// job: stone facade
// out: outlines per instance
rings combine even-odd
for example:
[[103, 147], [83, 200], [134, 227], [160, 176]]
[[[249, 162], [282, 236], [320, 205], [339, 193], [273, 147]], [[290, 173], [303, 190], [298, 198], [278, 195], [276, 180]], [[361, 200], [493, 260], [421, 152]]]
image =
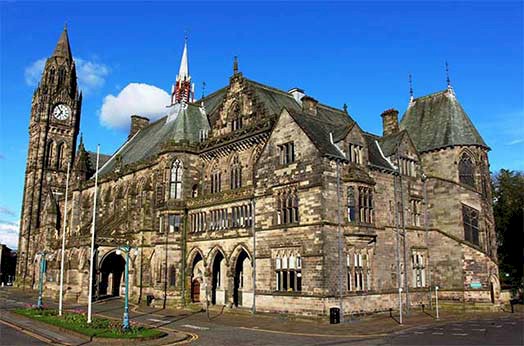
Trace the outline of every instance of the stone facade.
[[[97, 298], [121, 294], [125, 256], [117, 248], [127, 243], [133, 247], [128, 257], [132, 300], [160, 305], [213, 304], [264, 311], [325, 316], [331, 307], [343, 305], [346, 314], [380, 311], [398, 307], [398, 287], [403, 287], [408, 305], [427, 304], [434, 286], [439, 285], [442, 299], [497, 304], [500, 294], [490, 187], [485, 182], [488, 167], [487, 148], [482, 142], [461, 144], [454, 141], [426, 151], [409, 129], [409, 115], [427, 98], [413, 99], [399, 127], [396, 110], [383, 112], [384, 137], [364, 132], [346, 111], [325, 106], [296, 88], [288, 93], [247, 79], [236, 68], [228, 86], [196, 102], [190, 98], [187, 66], [177, 80], [169, 115], [154, 122], [134, 115], [129, 138], [115, 154], [101, 158], [95, 187], [95, 155], [85, 150], [82, 140], [76, 149], [81, 103], [66, 31], [56, 50], [69, 52], [60, 58], [55, 54], [49, 60], [33, 101], [17, 274], [19, 285], [37, 287], [40, 252], [45, 251], [48, 265], [45, 281], [47, 295], [58, 293], [61, 231], [66, 222], [65, 299], [86, 301], [89, 282], [90, 234], [93, 217], [93, 201], [97, 194], [94, 292]], [[66, 63], [68, 83], [59, 85], [53, 93], [46, 88], [55, 61]], [[73, 113], [65, 121], [51, 117], [57, 104], [68, 104]], [[45, 143], [62, 140], [66, 149], [60, 155], [61, 164], [50, 166], [58, 154]], [[65, 174], [68, 161], [72, 164], [68, 208], [65, 213]], [[434, 97], [450, 97], [449, 90]]]

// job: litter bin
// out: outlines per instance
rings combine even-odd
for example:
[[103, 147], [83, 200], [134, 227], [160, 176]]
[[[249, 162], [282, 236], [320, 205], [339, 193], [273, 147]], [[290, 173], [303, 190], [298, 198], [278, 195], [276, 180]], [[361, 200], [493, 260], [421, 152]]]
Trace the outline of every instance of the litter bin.
[[340, 309], [337, 307], [332, 307], [334, 308], [330, 308], [330, 324], [339, 324], [340, 322]]
[[151, 306], [152, 302], [154, 298], [154, 296], [152, 295], [148, 295], [147, 294], [146, 299], [147, 306]]

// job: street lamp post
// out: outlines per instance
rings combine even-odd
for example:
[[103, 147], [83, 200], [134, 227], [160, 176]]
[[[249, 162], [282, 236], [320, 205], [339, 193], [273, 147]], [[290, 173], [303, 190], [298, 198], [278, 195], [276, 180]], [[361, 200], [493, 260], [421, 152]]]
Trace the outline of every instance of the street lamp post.
[[45, 259], [46, 253], [42, 251], [37, 254], [40, 255], [40, 266], [39, 285], [37, 305], [37, 308], [40, 309], [43, 307], [42, 301], [43, 287], [43, 278], [46, 268], [46, 257]]
[[123, 245], [125, 246], [120, 246], [117, 250], [117, 255], [119, 255], [122, 251], [126, 253], [125, 268], [125, 284], [124, 307], [122, 330], [126, 331], [130, 328], [129, 315], [129, 296], [128, 292], [129, 288], [129, 253], [132, 248], [129, 244]]

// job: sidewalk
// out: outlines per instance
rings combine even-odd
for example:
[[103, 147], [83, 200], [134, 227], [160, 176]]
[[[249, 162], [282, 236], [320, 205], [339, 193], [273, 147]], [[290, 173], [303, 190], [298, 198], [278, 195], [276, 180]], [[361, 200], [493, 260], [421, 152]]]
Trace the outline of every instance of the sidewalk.
[[298, 316], [291, 316], [263, 313], [258, 313], [254, 315], [249, 311], [214, 307], [210, 309], [210, 320], [205, 312], [196, 313], [189, 310], [173, 309], [160, 310], [154, 308], [139, 306], [132, 310], [139, 315], [145, 314], [175, 321], [180, 325], [188, 324], [211, 328], [214, 325], [220, 325], [239, 328], [285, 334], [311, 336], [326, 336], [352, 338], [368, 338], [385, 336], [394, 332], [427, 325], [435, 325], [474, 319], [487, 319], [509, 314], [504, 312], [477, 312], [465, 313], [450, 311], [440, 311], [440, 320], [436, 319], [433, 311], [422, 312], [421, 308], [413, 308], [409, 316], [404, 315], [402, 326], [398, 322], [398, 312], [393, 312], [393, 317], [388, 313], [378, 313], [366, 317], [350, 318], [343, 323], [330, 325], [327, 317], [322, 320], [316, 319], [310, 319]]

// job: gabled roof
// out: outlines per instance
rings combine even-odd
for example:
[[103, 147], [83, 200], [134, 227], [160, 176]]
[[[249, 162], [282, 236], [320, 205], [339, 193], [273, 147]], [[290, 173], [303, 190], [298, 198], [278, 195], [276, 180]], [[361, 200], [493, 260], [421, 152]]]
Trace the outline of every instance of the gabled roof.
[[384, 152], [382, 145], [380, 143], [381, 137], [375, 135], [364, 131], [364, 137], [366, 141], [368, 150], [368, 157], [370, 165], [380, 168], [388, 170], [394, 170], [394, 166], [387, 160], [385, 156], [389, 156]]
[[[336, 145], [331, 142], [331, 135], [333, 135], [333, 141], [336, 141], [334, 134], [336, 132], [341, 133], [340, 126], [326, 121], [318, 116], [318, 114], [314, 116], [292, 110], [287, 110], [291, 116], [321, 153], [323, 155], [332, 158], [343, 160], [347, 160], [344, 154], [340, 151]], [[344, 129], [350, 127], [353, 122], [348, 116], [346, 124], [343, 125]]]
[[471, 145], [480, 146], [489, 149], [464, 110], [458, 101], [452, 89], [448, 88], [449, 89], [415, 99], [409, 105], [400, 123], [401, 128], [407, 130], [417, 150], [421, 152], [459, 145]]

